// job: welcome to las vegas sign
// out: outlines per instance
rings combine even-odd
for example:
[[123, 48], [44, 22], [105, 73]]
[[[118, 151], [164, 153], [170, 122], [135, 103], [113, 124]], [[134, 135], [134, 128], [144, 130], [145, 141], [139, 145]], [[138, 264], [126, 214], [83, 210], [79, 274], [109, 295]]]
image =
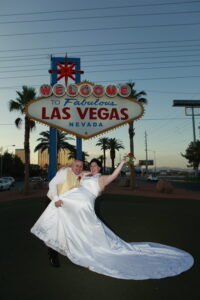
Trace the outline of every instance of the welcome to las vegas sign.
[[53, 87], [46, 85], [41, 86], [40, 90], [43, 97], [38, 98], [29, 102], [25, 109], [26, 113], [29, 118], [69, 133], [82, 138], [87, 139], [126, 124], [137, 119], [141, 118], [144, 113], [144, 108], [142, 104], [135, 99], [128, 96], [130, 92], [127, 85], [122, 85], [118, 87], [114, 85], [109, 85], [105, 87], [88, 82], [82, 82], [79, 84], [73, 84], [66, 87], [57, 84]]

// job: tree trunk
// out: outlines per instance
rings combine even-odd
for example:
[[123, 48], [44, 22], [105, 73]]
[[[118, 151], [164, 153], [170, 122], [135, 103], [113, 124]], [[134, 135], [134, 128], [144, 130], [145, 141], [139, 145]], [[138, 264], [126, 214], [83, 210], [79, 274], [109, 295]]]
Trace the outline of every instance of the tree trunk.
[[[129, 123], [129, 131], [130, 147], [130, 152], [134, 154], [134, 143], [133, 139], [134, 135], [134, 123], [133, 121]], [[130, 166], [130, 185], [131, 189], [135, 189], [136, 187], [136, 179], [135, 168]]]
[[27, 117], [25, 117], [25, 136], [24, 141], [25, 159], [25, 166], [24, 183], [24, 193], [27, 195], [29, 192], [29, 175], [30, 157], [30, 149], [29, 145], [30, 129], [29, 118]]
[[110, 152], [110, 156], [112, 165], [112, 171], [113, 173], [115, 166], [114, 168], [115, 155], [115, 151], [111, 150]]
[[103, 171], [105, 175], [106, 163], [106, 153], [104, 148], [103, 151]]

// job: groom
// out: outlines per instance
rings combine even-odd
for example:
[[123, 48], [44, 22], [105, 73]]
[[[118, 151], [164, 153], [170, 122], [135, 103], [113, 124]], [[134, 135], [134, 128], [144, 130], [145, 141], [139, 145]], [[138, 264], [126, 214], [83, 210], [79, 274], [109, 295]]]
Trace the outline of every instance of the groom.
[[[62, 200], [59, 199], [59, 195], [60, 195], [78, 186], [83, 175], [82, 170], [83, 172], [83, 162], [80, 160], [76, 160], [72, 163], [71, 167], [62, 168], [60, 169], [49, 183], [49, 190], [47, 194], [48, 200], [48, 205], [51, 201], [50, 200], [54, 201], [55, 202], [55, 206], [58, 207], [62, 206]], [[50, 262], [52, 266], [57, 268], [60, 267], [59, 258], [58, 259], [58, 254], [54, 249], [50, 248], [48, 248], [48, 253]]]

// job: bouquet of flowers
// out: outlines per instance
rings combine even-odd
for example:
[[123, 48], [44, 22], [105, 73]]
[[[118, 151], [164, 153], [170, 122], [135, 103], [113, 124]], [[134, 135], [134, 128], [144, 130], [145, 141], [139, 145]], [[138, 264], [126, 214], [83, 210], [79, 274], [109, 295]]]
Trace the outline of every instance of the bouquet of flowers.
[[133, 153], [129, 153], [124, 157], [129, 159], [128, 160], [126, 163], [129, 167], [134, 167], [134, 163], [135, 157]]

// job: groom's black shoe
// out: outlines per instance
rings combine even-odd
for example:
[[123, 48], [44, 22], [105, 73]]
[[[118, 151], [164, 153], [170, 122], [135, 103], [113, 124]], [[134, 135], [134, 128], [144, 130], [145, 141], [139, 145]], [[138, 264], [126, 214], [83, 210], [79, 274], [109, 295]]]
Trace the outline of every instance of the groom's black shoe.
[[53, 254], [55, 255], [49, 254], [49, 260], [52, 267], [59, 268], [60, 267], [60, 263], [59, 260], [58, 255]]

